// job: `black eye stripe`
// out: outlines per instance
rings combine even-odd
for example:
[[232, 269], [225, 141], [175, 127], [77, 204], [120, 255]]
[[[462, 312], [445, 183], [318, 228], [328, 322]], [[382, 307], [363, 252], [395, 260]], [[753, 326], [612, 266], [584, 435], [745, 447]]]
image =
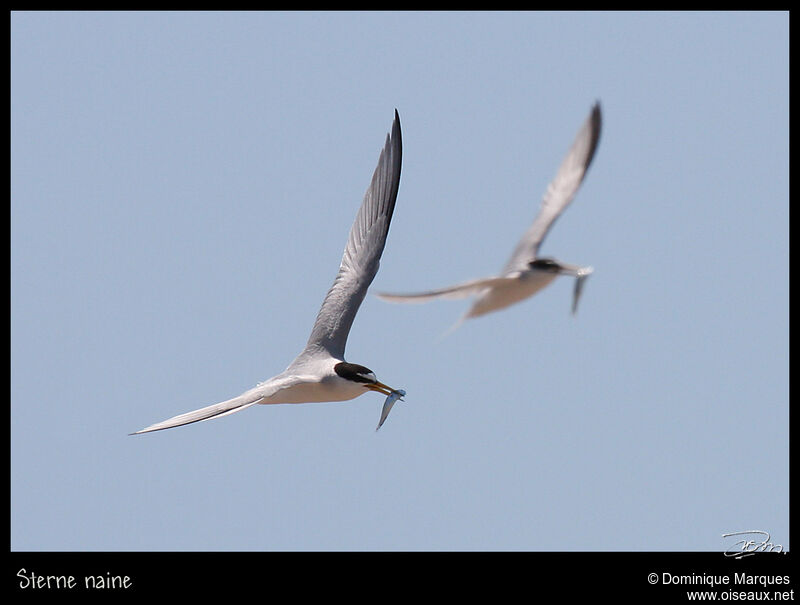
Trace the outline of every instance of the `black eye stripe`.
[[374, 374], [370, 369], [358, 364], [354, 364], [346, 362], [339, 362], [334, 367], [336, 374], [345, 379], [357, 382], [366, 383], [375, 383]]

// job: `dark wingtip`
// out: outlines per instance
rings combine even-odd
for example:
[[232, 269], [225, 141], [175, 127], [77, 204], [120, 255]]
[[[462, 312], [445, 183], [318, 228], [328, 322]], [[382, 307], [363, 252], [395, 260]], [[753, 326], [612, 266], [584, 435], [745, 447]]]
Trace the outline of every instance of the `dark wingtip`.
[[595, 126], [595, 130], [599, 133], [601, 128], [602, 118], [601, 105], [599, 100], [596, 100], [591, 112], [592, 120]]
[[588, 168], [591, 163], [598, 145], [602, 128], [602, 117], [600, 101], [596, 100], [594, 104], [588, 121], [591, 129], [591, 139], [587, 156], [586, 168]]
[[[393, 126], [392, 131], [392, 137], [396, 136], [399, 139], [401, 139], [401, 131], [399, 114], [397, 109], [395, 107], [395, 114]], [[399, 144], [402, 144], [401, 140]]]
[[395, 148], [395, 155], [394, 160], [398, 174], [398, 179], [401, 168], [402, 156], [402, 137], [400, 120], [398, 111], [395, 107], [395, 118], [392, 127], [391, 138]]

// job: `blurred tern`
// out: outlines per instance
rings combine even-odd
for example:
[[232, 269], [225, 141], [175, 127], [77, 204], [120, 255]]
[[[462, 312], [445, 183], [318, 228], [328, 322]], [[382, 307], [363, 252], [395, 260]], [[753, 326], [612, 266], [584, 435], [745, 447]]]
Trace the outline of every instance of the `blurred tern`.
[[356, 314], [378, 270], [396, 201], [401, 171], [402, 147], [399, 117], [396, 109], [394, 121], [363, 201], [351, 229], [338, 273], [323, 302], [304, 350], [283, 372], [232, 399], [180, 415], [147, 427], [133, 434], [138, 434], [166, 429], [231, 414], [256, 404], [301, 403], [351, 400], [369, 391], [376, 391], [389, 396], [393, 403], [404, 391], [397, 391], [378, 381], [374, 373], [365, 366], [346, 362], [344, 356], [346, 341]]
[[572, 313], [576, 312], [579, 298], [585, 281], [592, 272], [594, 268], [573, 265], [538, 255], [539, 247], [555, 221], [572, 200], [580, 187], [598, 145], [601, 128], [601, 106], [596, 102], [563, 161], [555, 177], [546, 190], [538, 216], [519, 242], [500, 275], [488, 278], [472, 280], [446, 288], [410, 294], [378, 293], [378, 297], [387, 301], [401, 303], [426, 302], [437, 298], [458, 299], [476, 295], [476, 300], [454, 328], [465, 319], [475, 317], [507, 307], [531, 296], [550, 284], [559, 275], [568, 275], [576, 278], [573, 296]]

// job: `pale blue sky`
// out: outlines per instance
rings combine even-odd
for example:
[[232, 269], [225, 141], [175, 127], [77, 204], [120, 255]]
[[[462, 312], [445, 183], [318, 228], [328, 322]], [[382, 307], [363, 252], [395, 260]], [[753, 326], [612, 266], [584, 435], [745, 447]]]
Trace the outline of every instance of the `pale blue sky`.
[[[20, 550], [725, 550], [722, 533], [760, 528], [788, 549], [788, 13], [235, 13], [17, 12], [11, 14], [11, 548]], [[604, 122], [599, 148], [582, 190], [545, 241], [543, 253], [594, 267], [576, 318], [570, 315], [571, 280], [560, 280], [539, 295], [500, 313], [468, 322], [443, 341], [438, 338], [466, 309], [466, 301], [392, 306], [368, 294], [351, 332], [346, 358], [371, 367], [382, 381], [409, 392], [376, 434], [382, 397], [373, 393], [346, 403], [258, 407], [217, 420], [133, 438], [128, 433], [176, 414], [231, 397], [282, 370], [303, 347], [320, 304], [337, 271], [344, 243], [397, 107], [404, 131], [403, 171], [394, 219], [373, 291], [427, 289], [499, 271], [536, 212], [545, 188], [595, 99], [602, 103]]]

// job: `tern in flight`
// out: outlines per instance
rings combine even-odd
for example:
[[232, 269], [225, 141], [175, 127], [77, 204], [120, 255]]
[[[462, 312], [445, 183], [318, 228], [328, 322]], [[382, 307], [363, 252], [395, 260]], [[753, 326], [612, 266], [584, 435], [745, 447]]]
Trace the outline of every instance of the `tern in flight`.
[[576, 277], [573, 299], [572, 313], [576, 313], [578, 301], [584, 282], [593, 271], [592, 267], [584, 267], [568, 264], [551, 258], [539, 256], [539, 247], [555, 221], [572, 200], [580, 187], [598, 144], [601, 128], [601, 108], [596, 102], [563, 161], [555, 177], [546, 190], [538, 216], [519, 242], [501, 273], [497, 276], [469, 281], [446, 288], [410, 294], [378, 293], [378, 297], [390, 302], [407, 303], [426, 302], [438, 298], [457, 299], [476, 295], [474, 302], [455, 327], [465, 319], [475, 317], [507, 307], [531, 296], [550, 284], [559, 274]]
[[350, 400], [370, 391], [376, 391], [389, 396], [386, 401], [392, 404], [406, 392], [395, 390], [378, 381], [373, 371], [361, 365], [345, 362], [344, 357], [346, 341], [356, 314], [379, 267], [396, 201], [401, 171], [402, 147], [399, 117], [395, 109], [394, 121], [363, 201], [350, 231], [338, 273], [322, 304], [305, 348], [284, 371], [234, 398], [171, 418], [147, 427], [132, 434], [138, 434], [161, 430], [219, 417], [240, 411], [255, 404], [325, 402]]

